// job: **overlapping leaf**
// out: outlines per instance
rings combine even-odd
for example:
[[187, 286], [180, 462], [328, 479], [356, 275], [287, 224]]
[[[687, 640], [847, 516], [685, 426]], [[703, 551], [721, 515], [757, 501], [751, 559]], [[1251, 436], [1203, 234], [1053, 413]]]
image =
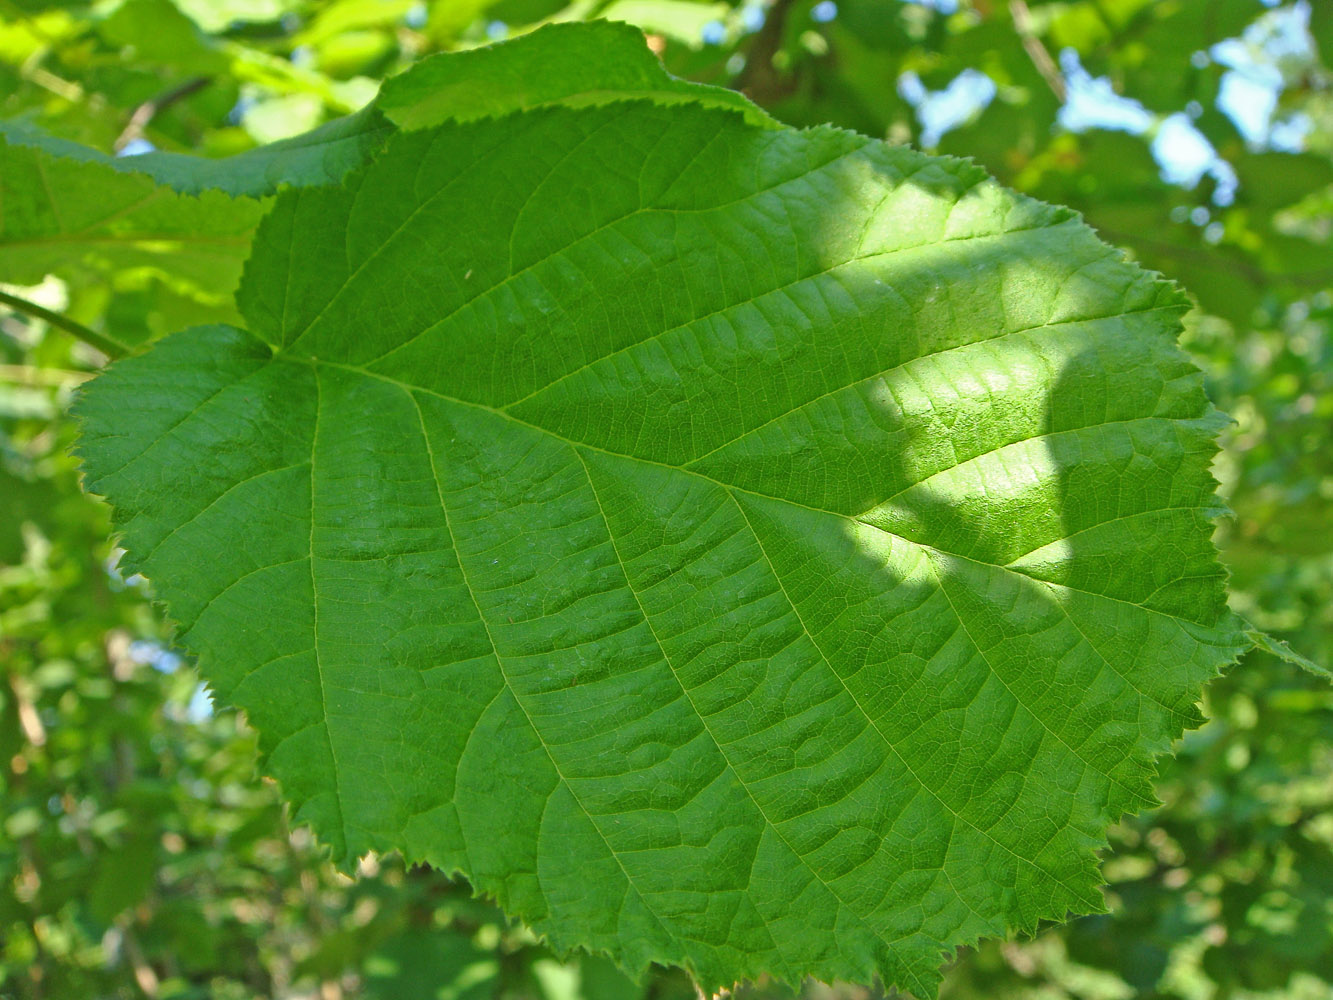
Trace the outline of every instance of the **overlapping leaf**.
[[[646, 47], [640, 34], [628, 25], [601, 21], [588, 24], [554, 24], [509, 42], [425, 60], [389, 81], [373, 105], [300, 135], [220, 159], [163, 151], [119, 158], [49, 134], [22, 120], [0, 121], [0, 136], [12, 146], [27, 147], [51, 157], [95, 164], [120, 173], [145, 176], [176, 193], [198, 195], [218, 191], [240, 198], [263, 198], [284, 187], [330, 186], [370, 161], [396, 126], [413, 129], [553, 105], [592, 106], [640, 96], [663, 104], [692, 103], [737, 109], [754, 123], [775, 127], [777, 123], [737, 92], [681, 80], [668, 73]], [[81, 185], [83, 192], [100, 193], [96, 173], [89, 173]], [[237, 216], [247, 214], [242, 204]]]
[[163, 274], [206, 295], [227, 299], [234, 290], [262, 209], [259, 201], [235, 201], [215, 192], [200, 198], [184, 197], [144, 176], [120, 173], [105, 164], [71, 158], [34, 146], [12, 144], [0, 135], [0, 281], [33, 284], [52, 272], [61, 275], [147, 269]]
[[506, 43], [427, 59], [387, 82], [376, 104], [386, 115], [405, 129], [428, 127], [448, 121], [465, 121], [557, 104], [569, 106], [593, 106], [631, 97], [650, 99], [666, 105], [687, 103], [734, 109], [756, 125], [777, 126], [767, 114], [736, 91], [684, 81], [669, 74], [647, 48], [641, 32], [624, 23], [597, 21], [585, 24], [552, 24]]
[[144, 175], [178, 193], [199, 195], [215, 190], [237, 197], [258, 198], [275, 193], [282, 186], [313, 186], [335, 184], [354, 169], [364, 165], [394, 129], [372, 106], [354, 114], [331, 121], [309, 132], [228, 157], [211, 158], [190, 154], [159, 152], [117, 158], [77, 143], [46, 135], [27, 123], [16, 121], [0, 122], [0, 131], [11, 144], [32, 147], [60, 157], [98, 164], [121, 173]]
[[0, 281], [34, 284], [50, 273], [80, 285], [116, 282], [118, 295], [109, 322], [117, 327], [116, 338], [133, 346], [156, 338], [168, 316], [185, 312], [193, 322], [234, 319], [230, 301], [256, 225], [278, 189], [329, 186], [368, 163], [397, 126], [409, 129], [551, 105], [591, 106], [639, 96], [666, 105], [683, 102], [738, 109], [752, 122], [777, 127], [764, 113], [736, 92], [682, 81], [668, 74], [645, 46], [641, 34], [626, 25], [600, 22], [586, 25], [552, 25], [508, 43], [425, 61], [394, 79], [373, 105], [295, 137], [221, 159], [165, 151], [120, 158], [47, 133], [26, 120], [0, 120], [0, 205], [8, 204], [8, 213], [0, 216]]
[[1001, 191], [975, 168], [831, 130], [771, 131], [725, 109], [644, 100], [542, 110], [401, 134], [343, 187], [285, 191], [260, 229], [238, 301], [248, 326], [189, 329], [95, 380], [81, 402], [88, 487], [113, 501], [132, 567], [154, 581], [222, 700], [247, 709], [288, 796], [346, 863], [367, 849], [393, 850], [463, 874], [561, 947], [605, 949], [632, 971], [651, 961], [685, 964], [710, 986], [760, 974], [888, 981], [928, 995], [942, 954], [965, 941], [1100, 906], [1094, 851], [1113, 817], [1151, 802], [1153, 758], [1194, 721], [1200, 685], [1249, 642], [1227, 611], [1209, 532], [1218, 507], [1208, 469], [1220, 420], [1174, 340], [1183, 297], [1100, 243], [1073, 215]]

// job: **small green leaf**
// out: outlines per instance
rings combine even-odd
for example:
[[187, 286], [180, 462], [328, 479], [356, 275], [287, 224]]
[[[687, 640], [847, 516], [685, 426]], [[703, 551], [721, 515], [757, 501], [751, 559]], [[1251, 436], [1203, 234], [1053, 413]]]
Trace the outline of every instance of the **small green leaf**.
[[95, 22], [97, 32], [112, 50], [132, 53], [135, 58], [167, 68], [174, 72], [208, 76], [225, 73], [229, 61], [219, 45], [205, 35], [191, 19], [181, 12], [171, 0], [121, 0], [109, 7]]
[[24, 138], [12, 139], [8, 123], [0, 133], [0, 273], [7, 283], [36, 284], [51, 272], [65, 278], [75, 274], [109, 275], [115, 272], [147, 271], [184, 286], [204, 297], [229, 298], [236, 284], [264, 205], [251, 199], [234, 200], [214, 191], [197, 198], [184, 196], [155, 183], [150, 177], [120, 172], [93, 153], [66, 155], [82, 147], [69, 143], [30, 145], [32, 132], [21, 128]]
[[486, 1000], [497, 995], [498, 964], [493, 955], [476, 947], [461, 933], [443, 934], [432, 928], [410, 928], [392, 938], [373, 953], [365, 963], [364, 996], [369, 1000], [403, 1000], [407, 998], [431, 998], [435, 1000]]
[[50, 136], [24, 121], [0, 121], [0, 132], [12, 145], [32, 147], [59, 157], [94, 163], [126, 174], [143, 175], [184, 195], [218, 191], [237, 197], [258, 198], [275, 193], [281, 186], [312, 186], [336, 184], [351, 171], [364, 165], [394, 129], [372, 106], [354, 114], [333, 120], [308, 132], [227, 157], [213, 158], [181, 153], [157, 152], [131, 156], [113, 157], [75, 142]]
[[733, 6], [725, 2], [699, 2], [695, 0], [613, 0], [599, 12], [608, 20], [633, 24], [644, 31], [663, 35], [677, 42], [697, 49], [704, 46], [704, 30], [710, 23], [722, 21], [733, 15]]
[[1246, 634], [1256, 648], [1260, 649], [1282, 661], [1301, 668], [1326, 680], [1333, 680], [1333, 670], [1314, 661], [1294, 650], [1287, 642], [1273, 637], [1257, 629], [1250, 628]]
[[450, 121], [467, 121], [558, 104], [572, 107], [601, 105], [629, 98], [647, 98], [666, 105], [688, 103], [738, 110], [752, 123], [776, 128], [777, 123], [738, 92], [682, 80], [670, 75], [647, 47], [642, 33], [627, 24], [598, 21], [586, 24], [551, 24], [506, 43], [427, 58], [385, 84], [376, 105], [391, 119], [406, 130], [427, 127]]

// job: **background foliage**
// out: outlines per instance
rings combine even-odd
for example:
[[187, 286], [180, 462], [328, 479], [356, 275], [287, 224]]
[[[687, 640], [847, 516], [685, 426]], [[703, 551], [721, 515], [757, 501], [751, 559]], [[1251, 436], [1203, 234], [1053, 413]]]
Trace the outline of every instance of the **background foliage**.
[[[382, 0], [125, 0], [88, 6], [0, 0], [0, 117], [98, 149], [226, 154], [295, 135], [364, 106], [386, 76], [428, 53], [474, 46], [554, 18], [616, 17], [640, 24], [673, 73], [743, 89], [780, 120], [799, 125], [829, 121], [873, 135], [975, 157], [1009, 186], [1078, 208], [1105, 238], [1182, 282], [1198, 300], [1185, 343], [1207, 371], [1216, 403], [1235, 417], [1217, 472], [1235, 516], [1219, 532], [1239, 611], [1324, 663], [1333, 662], [1333, 340], [1333, 243], [1333, 76], [1333, 8], [1322, 0], [1266, 5], [1256, 0], [981, 0], [701, 3], [684, 0], [443, 0], [430, 4]], [[72, 391], [103, 359], [42, 322], [0, 318], [0, 946], [0, 997], [399, 997], [692, 997], [690, 983], [666, 972], [634, 987], [600, 959], [563, 960], [442, 875], [372, 858], [355, 881], [336, 875], [304, 831], [287, 828], [275, 789], [255, 776], [253, 738], [236, 716], [217, 715], [155, 616], [144, 581], [117, 574], [104, 509], [79, 493], [65, 410]], [[1114, 829], [1106, 866], [1112, 912], [961, 956], [945, 985], [948, 997], [1333, 997], [1333, 693], [1256, 651], [1208, 691], [1209, 724], [1185, 740], [1158, 788], [1165, 807]], [[0, 281], [127, 344], [194, 322], [230, 318], [234, 255], [182, 255], [194, 228], [125, 244], [92, 239], [45, 281], [31, 242], [0, 231]], [[758, 985], [751, 997], [790, 995]]]

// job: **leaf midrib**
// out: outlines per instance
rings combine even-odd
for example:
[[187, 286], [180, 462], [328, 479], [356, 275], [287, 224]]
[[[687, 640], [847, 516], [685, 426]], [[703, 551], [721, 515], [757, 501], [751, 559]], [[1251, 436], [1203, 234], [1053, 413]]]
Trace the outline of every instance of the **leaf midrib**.
[[[1178, 625], [1184, 620], [1167, 612], [1113, 596], [1035, 577], [1018, 568], [980, 559], [901, 535], [859, 517], [826, 508], [812, 506], [790, 498], [766, 493], [720, 480], [697, 470], [609, 449], [567, 437], [547, 427], [527, 421], [503, 410], [443, 393], [349, 364], [281, 353], [274, 356], [273, 361], [337, 369], [397, 386], [410, 392], [420, 392], [463, 407], [480, 410], [549, 437], [574, 448], [584, 448], [610, 457], [642, 463], [700, 479], [730, 492], [740, 492], [760, 499], [786, 504], [818, 514], [826, 515], [871, 528], [889, 537], [929, 552], [963, 560], [979, 566], [1019, 576], [1036, 583], [1124, 605], [1165, 618]], [[1044, 433], [1031, 440], [1048, 436]], [[1089, 322], [1081, 319], [1067, 322]]]

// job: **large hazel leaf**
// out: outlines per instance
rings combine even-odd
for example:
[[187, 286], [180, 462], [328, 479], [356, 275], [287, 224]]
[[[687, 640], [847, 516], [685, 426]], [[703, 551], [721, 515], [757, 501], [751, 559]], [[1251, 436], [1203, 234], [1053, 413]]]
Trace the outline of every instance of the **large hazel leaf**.
[[632, 972], [652, 961], [687, 965], [708, 988], [759, 975], [888, 982], [929, 996], [943, 955], [963, 942], [1102, 907], [1095, 853], [1115, 816], [1152, 804], [1153, 761], [1198, 715], [1200, 686], [1250, 643], [1227, 611], [1209, 521], [1220, 510], [1208, 469], [1221, 420], [1175, 340], [1184, 297], [1101, 243], [1072, 213], [1015, 196], [963, 161], [932, 158], [832, 129], [767, 130], [725, 110], [635, 101], [584, 109], [556, 108], [402, 134], [343, 188], [285, 191], [261, 226], [238, 300], [250, 329], [211, 327], [180, 332], [91, 382], [80, 404], [88, 488], [112, 500], [131, 568], [152, 578], [221, 701], [244, 708], [262, 735], [268, 769], [343, 864], [374, 848], [461, 873], [558, 946], [605, 949]]

